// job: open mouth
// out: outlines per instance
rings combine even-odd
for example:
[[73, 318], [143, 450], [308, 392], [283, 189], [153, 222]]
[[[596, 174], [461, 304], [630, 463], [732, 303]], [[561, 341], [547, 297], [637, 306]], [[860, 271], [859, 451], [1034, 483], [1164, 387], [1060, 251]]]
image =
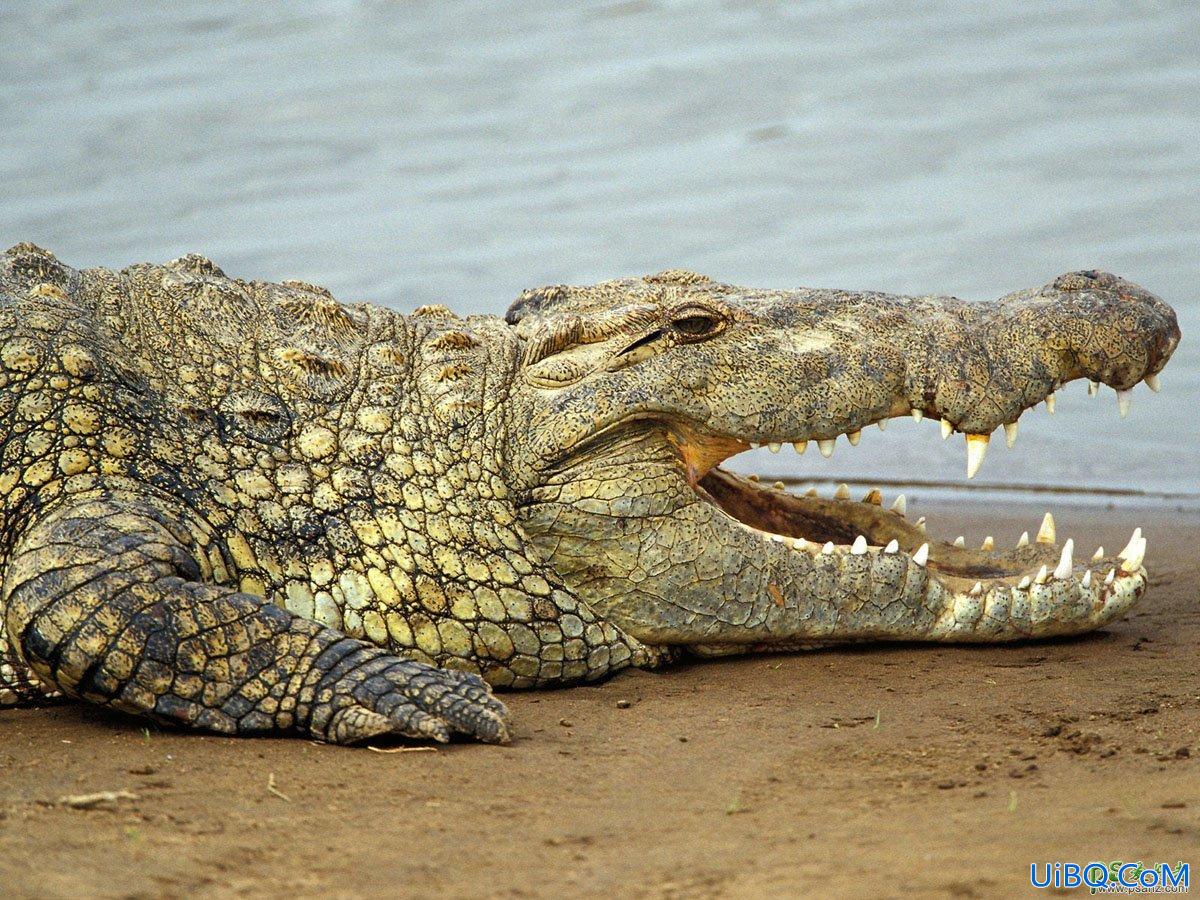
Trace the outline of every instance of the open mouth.
[[[966, 628], [959, 638], [989, 640], [988, 619], [994, 620], [997, 634], [1025, 620], [1028, 634], [1047, 635], [1057, 631], [1050, 619], [1107, 621], [1139, 599], [1146, 587], [1145, 557], [1146, 541], [1138, 527], [1120, 553], [1108, 555], [1103, 547], [1076, 556], [1075, 541], [1067, 537], [1060, 545], [1053, 516], [1047, 512], [1036, 534], [1024, 533], [1014, 546], [1002, 548], [989, 535], [979, 547], [967, 547], [963, 536], [950, 543], [928, 539], [925, 518], [909, 519], [903, 493], [886, 505], [881, 490], [873, 489], [855, 499], [846, 485], [839, 486], [832, 497], [821, 497], [814, 487], [802, 496], [786, 491], [783, 484], [764, 485], [756, 475], [741, 476], [720, 468], [719, 463], [756, 445], [743, 440], [700, 435], [687, 429], [671, 429], [689, 482], [698, 496], [763, 543], [814, 559], [833, 557], [829, 564], [860, 558], [859, 567], [871, 561], [887, 564], [888, 577], [920, 577], [926, 584], [939, 586], [949, 599], [947, 633]], [[968, 434], [968, 475], [977, 471], [982, 452]], [[833, 438], [820, 441], [822, 451], [832, 450]], [[1128, 407], [1128, 393], [1119, 399], [1122, 412]], [[803, 452], [806, 441], [800, 441], [795, 450]], [[1065, 607], [1074, 611], [1071, 616], [1061, 616]], [[853, 444], [858, 434], [846, 434]], [[779, 443], [769, 447], [778, 453]]]

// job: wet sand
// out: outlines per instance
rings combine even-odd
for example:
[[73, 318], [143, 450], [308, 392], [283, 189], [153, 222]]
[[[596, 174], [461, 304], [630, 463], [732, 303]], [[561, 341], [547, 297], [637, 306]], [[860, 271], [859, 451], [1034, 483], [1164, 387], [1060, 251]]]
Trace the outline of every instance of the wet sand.
[[[1200, 514], [1056, 509], [1060, 535], [1074, 534], [1081, 549], [1122, 546], [1133, 524], [1148, 524], [1151, 593], [1130, 618], [1086, 639], [989, 647], [886, 646], [700, 663], [659, 673], [629, 672], [596, 687], [508, 695], [516, 740], [502, 749], [471, 744], [386, 754], [295, 740], [241, 740], [157, 730], [76, 706], [0, 713], [0, 894], [7, 896], [566, 896], [1006, 896], [1029, 889], [1029, 863], [1118, 859], [1200, 863], [1200, 572], [1195, 564]], [[988, 532], [1011, 537], [1036, 522], [1041, 510], [1013, 507], [989, 518]], [[136, 796], [89, 810], [63, 806], [58, 798], [98, 791], [126, 791]], [[982, 537], [982, 526], [924, 509], [938, 535]]]

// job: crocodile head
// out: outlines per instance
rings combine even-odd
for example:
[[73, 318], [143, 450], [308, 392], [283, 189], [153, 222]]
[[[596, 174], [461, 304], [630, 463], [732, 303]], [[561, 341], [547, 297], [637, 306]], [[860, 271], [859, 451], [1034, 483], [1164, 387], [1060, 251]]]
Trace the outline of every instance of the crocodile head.
[[860, 428], [898, 416], [931, 417], [965, 436], [968, 478], [979, 468], [993, 432], [1002, 427], [1011, 444], [1020, 415], [1075, 378], [1114, 387], [1123, 410], [1133, 387], [1144, 379], [1153, 389], [1180, 336], [1172, 308], [1139, 287], [1104, 272], [1079, 272], [993, 302], [825, 290], [766, 291], [732, 287], [688, 272], [672, 271], [645, 278], [527, 291], [506, 316], [522, 340], [510, 453], [521, 469], [518, 485], [524, 528], [542, 556], [595, 610], [646, 643], [709, 648], [863, 638], [998, 640], [1078, 632], [1099, 626], [1128, 608], [1145, 591], [1144, 540], [1137, 531], [1121, 554], [1076, 560], [1072, 540], [1058, 544], [1049, 515], [1037, 536], [1010, 549], [929, 542], [922, 522], [907, 519], [903, 502], [885, 509], [876, 490], [864, 498], [799, 496], [732, 474], [721, 463], [757, 445], [793, 444], [800, 453], [813, 441], [827, 455], [840, 435], [856, 443]]

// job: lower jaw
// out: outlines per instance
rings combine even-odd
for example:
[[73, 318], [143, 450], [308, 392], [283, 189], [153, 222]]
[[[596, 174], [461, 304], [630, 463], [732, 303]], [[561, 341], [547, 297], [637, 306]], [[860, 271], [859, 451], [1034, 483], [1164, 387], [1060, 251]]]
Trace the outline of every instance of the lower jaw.
[[1146, 545], [1138, 530], [1126, 548], [1114, 558], [1099, 550], [1086, 562], [1076, 563], [1071, 539], [1058, 546], [1052, 517], [1048, 513], [1034, 541], [1024, 536], [1014, 549], [996, 549], [989, 538], [980, 549], [968, 549], [960, 539], [954, 543], [932, 542], [926, 537], [923, 519], [912, 522], [906, 516], [902, 496], [892, 508], [884, 508], [881, 492], [873, 489], [861, 500], [852, 500], [844, 485], [833, 498], [794, 495], [713, 467], [695, 486], [698, 493], [764, 542], [777, 545], [772, 551], [776, 556], [784, 550], [813, 557], [809, 562], [842, 572], [860, 585], [865, 564], [873, 562], [869, 571], [892, 572], [899, 563], [928, 582], [928, 590], [942, 598], [943, 613], [924, 635], [866, 627], [864, 634], [843, 637], [889, 637], [946, 640], [996, 640], [1070, 633], [1095, 627], [1131, 605], [1145, 590], [1145, 572], [1141, 564]]

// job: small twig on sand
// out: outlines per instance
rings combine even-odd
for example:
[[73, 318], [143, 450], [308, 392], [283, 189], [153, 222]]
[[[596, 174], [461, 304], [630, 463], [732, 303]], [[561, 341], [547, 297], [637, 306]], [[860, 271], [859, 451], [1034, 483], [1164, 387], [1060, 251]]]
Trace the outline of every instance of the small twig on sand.
[[131, 800], [135, 801], [140, 799], [138, 795], [124, 790], [117, 791], [104, 791], [88, 794], [63, 796], [58, 799], [58, 804], [77, 809], [92, 809], [99, 805], [109, 803], [115, 803], [121, 800]]
[[291, 798], [278, 789], [276, 785], [275, 776], [272, 771], [268, 776], [267, 789], [269, 793], [287, 802], [291, 803]]
[[430, 746], [405, 746], [389, 748], [384, 748], [368, 745], [367, 749], [377, 753], [388, 754], [399, 753], [422, 752], [437, 752], [437, 748]]

